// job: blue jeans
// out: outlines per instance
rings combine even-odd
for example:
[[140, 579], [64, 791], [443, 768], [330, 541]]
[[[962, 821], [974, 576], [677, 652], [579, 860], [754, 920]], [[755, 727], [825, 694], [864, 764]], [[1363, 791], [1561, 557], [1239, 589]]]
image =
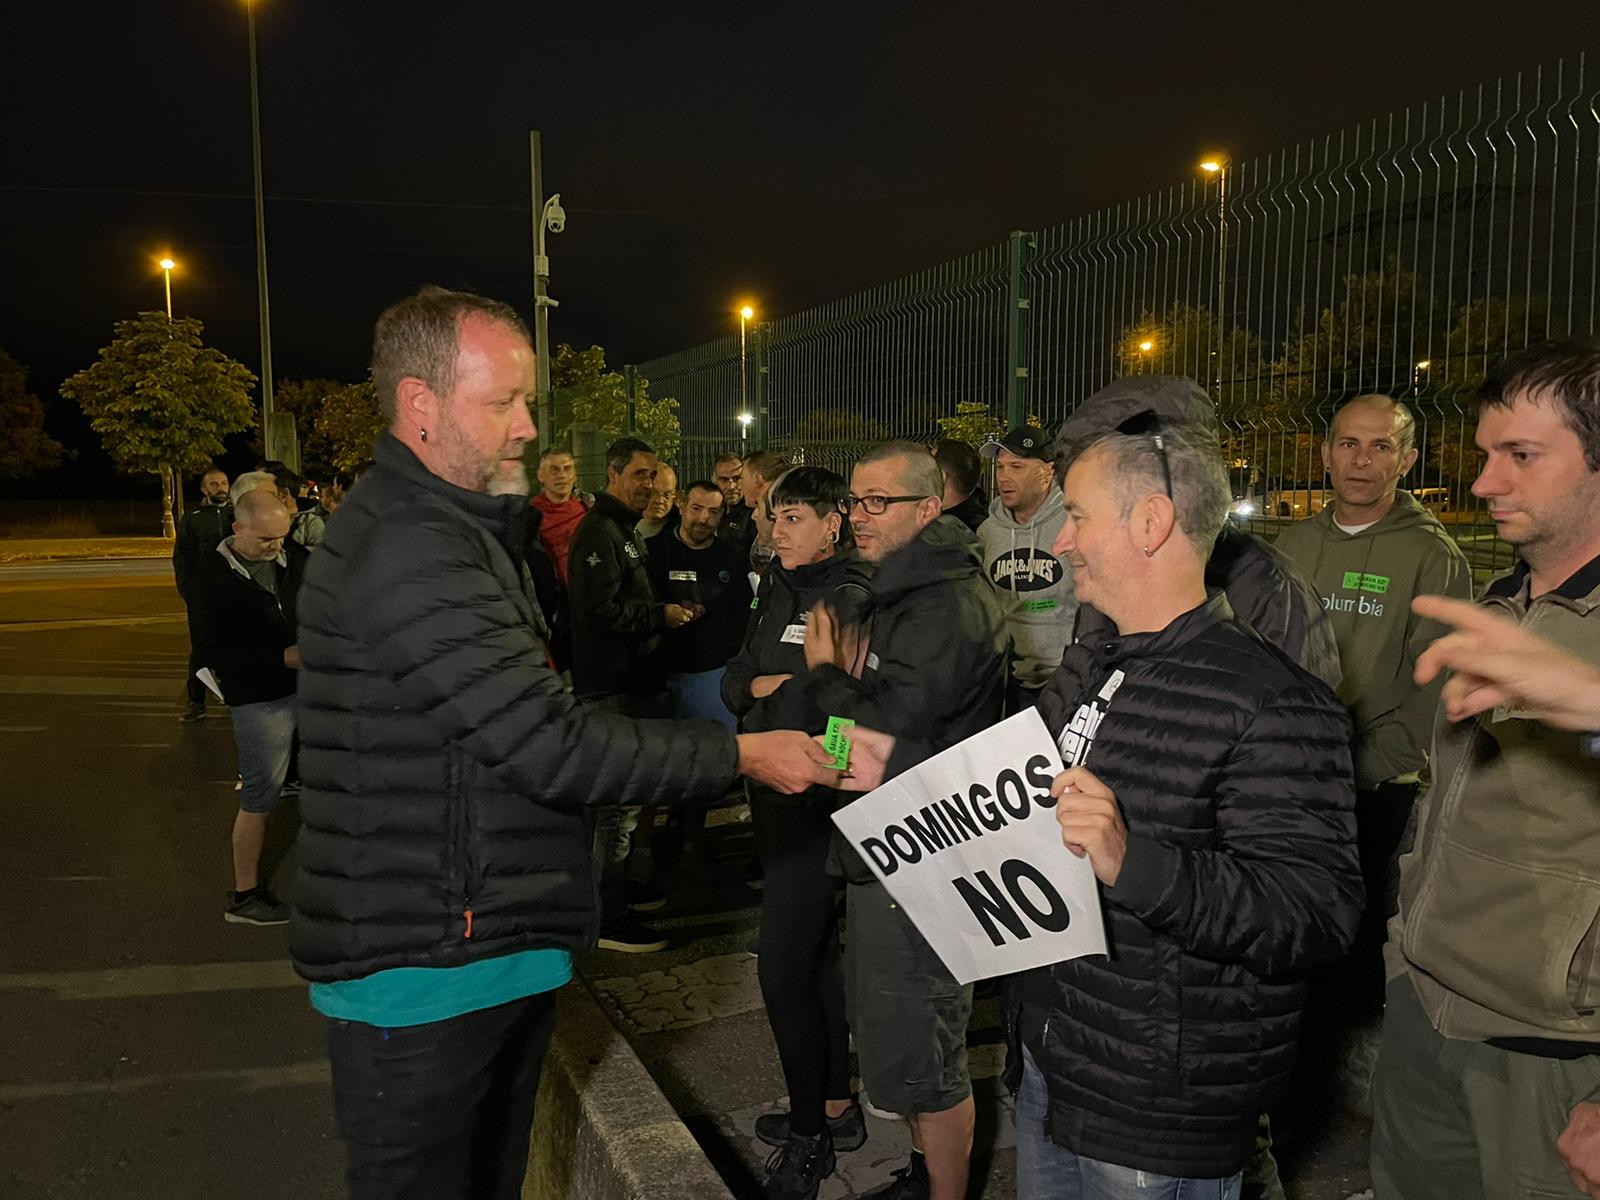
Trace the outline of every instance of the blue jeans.
[[279, 802], [290, 760], [296, 726], [295, 695], [291, 694], [281, 699], [231, 707], [231, 712], [239, 771], [243, 784], [239, 797], [239, 806], [244, 812], [265, 813], [272, 811]]
[[722, 667], [706, 672], [677, 674], [670, 676], [667, 681], [673, 716], [681, 718], [701, 718], [719, 721], [731, 730], [736, 730], [735, 719], [722, 700], [721, 687], [726, 667]]
[[1240, 1173], [1225, 1179], [1202, 1179], [1173, 1177], [1085, 1158], [1049, 1140], [1044, 1130], [1049, 1100], [1044, 1077], [1025, 1048], [1023, 1074], [1015, 1105], [1018, 1195], [1034, 1200], [1238, 1200], [1241, 1187]]

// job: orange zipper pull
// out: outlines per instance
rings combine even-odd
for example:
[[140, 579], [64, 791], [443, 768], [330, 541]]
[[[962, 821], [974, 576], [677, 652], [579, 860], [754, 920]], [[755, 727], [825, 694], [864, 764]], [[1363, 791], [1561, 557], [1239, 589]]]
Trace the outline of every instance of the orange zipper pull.
[[473, 922], [473, 911], [470, 909], [466, 909], [464, 914], [466, 923], [464, 937], [466, 939], [472, 938]]

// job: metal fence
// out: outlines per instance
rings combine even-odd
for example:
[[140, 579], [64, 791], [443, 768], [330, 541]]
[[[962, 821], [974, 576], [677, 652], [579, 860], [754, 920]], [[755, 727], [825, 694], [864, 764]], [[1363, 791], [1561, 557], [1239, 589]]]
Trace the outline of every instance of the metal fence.
[[1487, 566], [1505, 556], [1469, 490], [1475, 470], [1473, 393], [1487, 366], [1507, 351], [1541, 338], [1600, 330], [1600, 100], [1580, 58], [1438, 98], [1247, 162], [1227, 163], [1184, 184], [1040, 231], [1015, 233], [1003, 244], [889, 284], [756, 327], [743, 356], [736, 336], [640, 365], [654, 395], [679, 399], [685, 463], [697, 471], [721, 450], [764, 445], [842, 470], [869, 444], [893, 435], [931, 440], [961, 402], [1000, 425], [1032, 415], [1050, 427], [1087, 395], [1119, 376], [1147, 372], [1191, 375], [1210, 389], [1225, 430], [1239, 498], [1262, 526], [1317, 510], [1324, 500], [1318, 445], [1333, 407], [1356, 394], [1377, 391], [1405, 398], [1416, 412], [1421, 455], [1410, 481]]

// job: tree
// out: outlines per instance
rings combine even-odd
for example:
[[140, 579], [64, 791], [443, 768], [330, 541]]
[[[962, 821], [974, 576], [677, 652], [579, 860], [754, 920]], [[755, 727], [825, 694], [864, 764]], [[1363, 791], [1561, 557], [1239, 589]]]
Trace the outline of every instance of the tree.
[[55, 466], [62, 456], [62, 446], [44, 431], [45, 406], [26, 389], [26, 368], [0, 348], [0, 478], [22, 478]]
[[313, 478], [325, 476], [333, 470], [331, 444], [317, 431], [317, 421], [327, 398], [347, 386], [340, 381], [322, 378], [303, 380], [285, 380], [275, 385], [273, 403], [274, 412], [291, 414], [294, 418], [303, 473]]
[[994, 414], [986, 403], [975, 401], [957, 402], [955, 415], [936, 418], [942, 438], [963, 442], [977, 448], [992, 439], [997, 439], [1007, 431], [1004, 421]]
[[327, 464], [336, 471], [355, 475], [371, 464], [373, 446], [377, 438], [388, 426], [388, 421], [381, 412], [374, 383], [368, 381], [354, 384], [333, 384], [334, 390], [324, 396], [314, 422], [314, 432], [320, 444], [326, 446]]
[[223, 438], [254, 425], [256, 413], [249, 393], [256, 377], [242, 364], [202, 343], [203, 324], [195, 318], [170, 319], [158, 310], [115, 323], [113, 342], [100, 350], [98, 361], [61, 384], [61, 395], [78, 403], [115, 464], [123, 470], [155, 473], [163, 482], [163, 532], [169, 538], [174, 536], [173, 507], [177, 497], [177, 474], [207, 469], [224, 449]]
[[580, 351], [565, 343], [557, 346], [551, 357], [551, 383], [553, 395], [553, 418], [561, 433], [552, 439], [554, 443], [570, 447], [571, 424], [592, 424], [614, 439], [633, 432], [651, 444], [662, 461], [675, 465], [681, 445], [681, 428], [677, 400], [671, 397], [651, 398], [647, 379], [635, 378], [634, 395], [634, 430], [628, 430], [627, 380], [621, 373], [607, 369], [603, 347], [593, 346]]

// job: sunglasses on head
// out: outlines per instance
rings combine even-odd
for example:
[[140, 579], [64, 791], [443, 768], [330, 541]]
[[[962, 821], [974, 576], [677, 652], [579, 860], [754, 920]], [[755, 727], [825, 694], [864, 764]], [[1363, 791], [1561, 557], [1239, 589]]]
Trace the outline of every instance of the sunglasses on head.
[[1173, 499], [1172, 480], [1161, 420], [1154, 411], [1146, 410], [1132, 415], [1116, 427], [1117, 433], [1137, 437], [1150, 437], [1160, 464], [1166, 494], [1169, 499]]

